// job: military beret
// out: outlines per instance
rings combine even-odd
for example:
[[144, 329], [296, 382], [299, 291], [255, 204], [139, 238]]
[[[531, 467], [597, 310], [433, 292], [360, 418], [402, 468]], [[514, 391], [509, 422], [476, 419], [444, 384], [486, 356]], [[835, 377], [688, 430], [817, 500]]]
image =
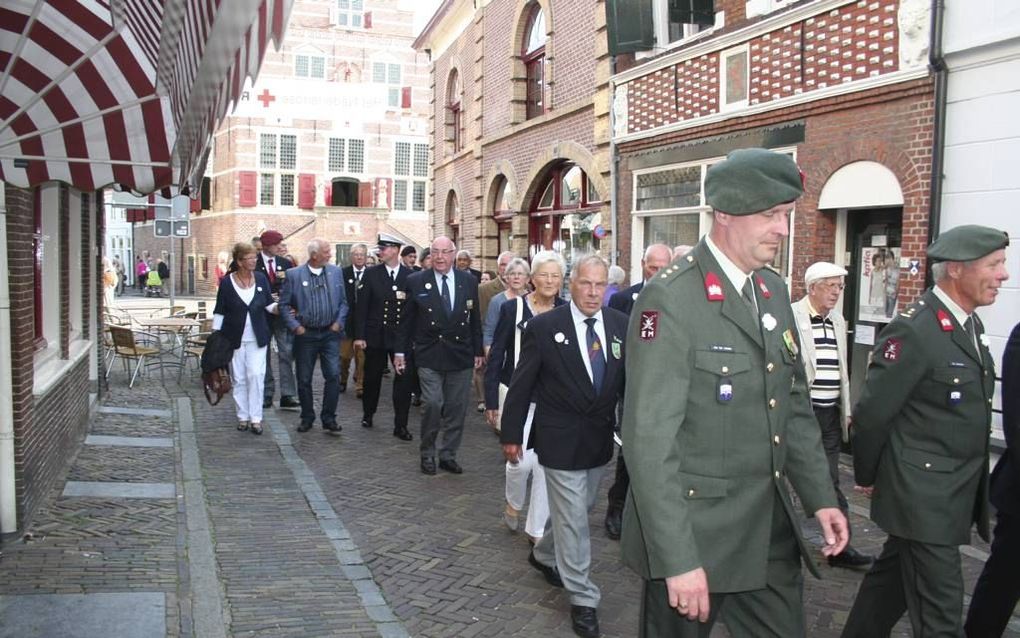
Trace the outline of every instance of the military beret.
[[407, 245], [401, 250], [400, 255], [402, 257], [412, 254], [417, 254], [417, 249], [411, 245]]
[[424, 248], [420, 256], [421, 259], [423, 260], [430, 256], [431, 250], [429, 247], [425, 247], [427, 248]]
[[273, 230], [264, 231], [260, 237], [263, 246], [268, 247], [276, 245], [283, 241], [283, 236], [280, 232]]
[[1009, 237], [1005, 232], [990, 227], [978, 225], [962, 225], [943, 232], [927, 249], [927, 255], [931, 261], [969, 261], [981, 258], [990, 253], [1003, 248], [1009, 245]]
[[385, 233], [379, 233], [378, 237], [377, 246], [382, 247], [398, 247], [402, 246], [404, 242], [389, 234]]
[[726, 159], [710, 167], [707, 172], [705, 182], [706, 202], [715, 210], [733, 215], [749, 215], [767, 210], [779, 204], [791, 202], [800, 197], [803, 191], [802, 175], [797, 165], [789, 155], [760, 148], [738, 149], [728, 154]]

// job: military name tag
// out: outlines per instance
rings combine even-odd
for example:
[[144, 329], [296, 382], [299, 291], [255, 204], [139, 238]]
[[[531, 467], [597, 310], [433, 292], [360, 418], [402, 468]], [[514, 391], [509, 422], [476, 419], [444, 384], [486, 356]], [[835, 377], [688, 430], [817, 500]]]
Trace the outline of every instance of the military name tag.
[[730, 353], [734, 352], [734, 348], [732, 346], [720, 345], [710, 345], [709, 349], [714, 352], [723, 352]]
[[717, 400], [721, 403], [728, 403], [733, 397], [733, 390], [732, 381], [729, 377], [724, 377], [719, 380], [718, 385]]

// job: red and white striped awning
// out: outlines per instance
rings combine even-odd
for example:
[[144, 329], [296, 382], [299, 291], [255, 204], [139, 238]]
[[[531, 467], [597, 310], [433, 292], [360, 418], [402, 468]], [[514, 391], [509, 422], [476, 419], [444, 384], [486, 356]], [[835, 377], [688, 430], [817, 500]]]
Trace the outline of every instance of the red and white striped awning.
[[202, 173], [209, 137], [240, 94], [246, 79], [256, 77], [270, 40], [280, 47], [292, 0], [4, 0], [0, 5], [0, 179], [19, 187], [30, 187], [52, 180], [65, 182], [85, 192], [115, 184], [140, 194], [171, 186], [193, 188]]

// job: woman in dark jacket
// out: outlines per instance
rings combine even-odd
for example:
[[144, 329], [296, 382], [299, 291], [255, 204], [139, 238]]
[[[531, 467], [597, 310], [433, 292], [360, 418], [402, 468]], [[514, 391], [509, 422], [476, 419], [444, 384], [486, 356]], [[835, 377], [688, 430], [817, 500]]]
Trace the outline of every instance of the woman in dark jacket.
[[[522, 334], [527, 322], [534, 316], [566, 302], [557, 295], [563, 282], [564, 266], [562, 256], [552, 251], [541, 251], [533, 257], [530, 275], [534, 291], [524, 296], [505, 301], [499, 309], [499, 316], [489, 354], [485, 380], [486, 415], [490, 425], [498, 425], [504, 399], [519, 357]], [[542, 536], [549, 514], [544, 475], [534, 450], [525, 445], [524, 457], [516, 464], [506, 463], [506, 501], [503, 518], [506, 526], [515, 532], [518, 528], [520, 511], [524, 506], [529, 475], [532, 480], [530, 501], [525, 528], [530, 541], [535, 544]], [[533, 407], [525, 425], [524, 436], [525, 442], [529, 439]], [[511, 262], [506, 269], [508, 273], [515, 262]]]
[[213, 317], [213, 329], [221, 331], [235, 349], [231, 365], [232, 394], [237, 406], [238, 430], [244, 431], [250, 428], [254, 434], [262, 434], [263, 393], [270, 329], [266, 312], [275, 312], [276, 305], [272, 300], [269, 282], [265, 274], [256, 271], [257, 253], [253, 245], [243, 241], [234, 246], [232, 267], [219, 286]]

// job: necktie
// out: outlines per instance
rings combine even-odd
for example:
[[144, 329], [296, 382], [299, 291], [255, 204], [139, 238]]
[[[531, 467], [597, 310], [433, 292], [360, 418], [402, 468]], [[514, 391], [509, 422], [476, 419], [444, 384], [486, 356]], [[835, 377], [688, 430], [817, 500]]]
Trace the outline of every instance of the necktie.
[[968, 317], [964, 324], [964, 328], [967, 333], [970, 336], [976, 352], [978, 356], [978, 360], [981, 361], [981, 349], [978, 342], [976, 332], [973, 316], [968, 316]]
[[267, 265], [267, 272], [271, 284], [275, 284], [275, 267], [273, 259], [269, 259]]
[[354, 300], [357, 301], [358, 297], [358, 290], [360, 283], [360, 278], [363, 271], [355, 271], [355, 283], [354, 296]]
[[754, 295], [752, 283], [750, 278], [747, 278], [742, 289], [742, 297], [754, 316], [758, 317], [758, 309]]
[[602, 344], [594, 328], [596, 318], [590, 317], [584, 320], [588, 327], [586, 335], [586, 339], [592, 374], [592, 382], [596, 395], [600, 393], [606, 370], [606, 362], [603, 350]]
[[441, 295], [444, 307], [448, 315], [452, 313], [452, 301], [448, 284], [448, 276], [443, 274], [442, 279]]
[[396, 272], [395, 270], [391, 270], [390, 273], [391, 281], [395, 283], [396, 277]]

